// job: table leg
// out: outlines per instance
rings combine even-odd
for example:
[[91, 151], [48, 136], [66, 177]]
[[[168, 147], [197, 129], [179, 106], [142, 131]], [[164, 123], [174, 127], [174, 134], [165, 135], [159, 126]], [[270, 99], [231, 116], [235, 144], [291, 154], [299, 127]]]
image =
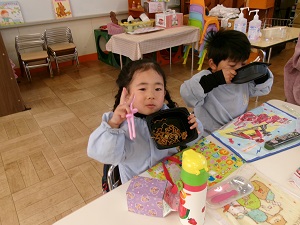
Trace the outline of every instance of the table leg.
[[192, 52], [192, 56], [191, 69], [191, 75], [193, 73], [193, 69], [194, 57], [194, 43], [192, 43], [192, 47], [191, 48]]
[[272, 46], [269, 50], [269, 52], [267, 62], [268, 64], [270, 61], [272, 49]]
[[120, 55], [120, 67], [122, 70], [123, 66], [122, 59], [122, 55], [120, 53], [119, 57]]
[[171, 50], [172, 48], [170, 46], [170, 67], [171, 65], [172, 58], [172, 54]]

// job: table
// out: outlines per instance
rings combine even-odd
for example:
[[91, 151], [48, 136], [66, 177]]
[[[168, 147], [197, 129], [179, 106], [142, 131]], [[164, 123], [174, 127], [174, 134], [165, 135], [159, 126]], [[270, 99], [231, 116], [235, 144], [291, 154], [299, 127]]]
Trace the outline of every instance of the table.
[[[192, 26], [182, 26], [143, 34], [138, 34], [134, 35], [125, 33], [114, 35], [109, 40], [106, 45], [106, 49], [114, 53], [120, 54], [121, 66], [122, 68], [122, 55], [129, 57], [132, 60], [137, 60], [143, 57], [143, 54], [145, 54], [173, 47], [185, 44], [189, 44], [192, 43], [192, 48], [194, 48], [194, 43], [198, 44], [199, 40], [200, 32], [199, 28]], [[192, 55], [192, 70], [193, 68], [193, 54]], [[170, 52], [170, 64], [171, 62], [171, 50]]]
[[261, 49], [265, 52], [268, 48], [269, 50], [267, 61], [269, 64], [271, 55], [272, 49], [272, 47], [285, 43], [296, 40], [298, 39], [300, 31], [300, 28], [290, 27], [286, 27], [287, 29], [287, 33], [286, 38], [282, 39], [279, 39], [267, 40], [263, 38], [256, 42], [251, 42], [251, 46], [254, 48]]
[[[128, 186], [130, 182], [127, 182], [112, 191], [97, 199], [55, 223], [55, 225], [80, 225], [84, 224], [91, 225], [97, 225], [101, 224], [110, 225], [122, 224], [139, 225], [143, 224], [152, 225], [163, 224], [180, 225], [179, 217], [177, 212], [172, 212], [164, 218], [151, 217], [132, 213], [127, 211], [126, 192]], [[286, 188], [293, 188], [289, 183], [288, 180], [292, 173], [300, 166], [299, 161], [300, 146], [259, 160], [251, 163], [255, 168], [279, 184]], [[270, 100], [268, 102], [282, 110], [287, 111], [284, 105], [288, 105], [296, 111], [300, 112], [300, 106], [293, 105], [279, 100]], [[208, 214], [206, 214], [205, 225], [217, 225], [218, 223]], [[226, 148], [210, 135], [206, 138], [225, 148]], [[294, 193], [300, 196], [300, 189], [294, 188]], [[145, 171], [142, 175], [149, 176]], [[292, 114], [294, 113], [290, 112], [288, 113]]]

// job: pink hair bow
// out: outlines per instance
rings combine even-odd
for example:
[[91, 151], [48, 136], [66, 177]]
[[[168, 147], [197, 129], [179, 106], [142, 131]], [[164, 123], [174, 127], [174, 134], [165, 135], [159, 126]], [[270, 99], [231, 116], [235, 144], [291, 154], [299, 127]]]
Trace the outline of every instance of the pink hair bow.
[[134, 121], [134, 114], [138, 112], [139, 111], [135, 108], [133, 108], [133, 104], [135, 97], [136, 96], [134, 96], [130, 104], [130, 108], [131, 112], [127, 114], [126, 115], [128, 126], [130, 138], [132, 141], [136, 136]]

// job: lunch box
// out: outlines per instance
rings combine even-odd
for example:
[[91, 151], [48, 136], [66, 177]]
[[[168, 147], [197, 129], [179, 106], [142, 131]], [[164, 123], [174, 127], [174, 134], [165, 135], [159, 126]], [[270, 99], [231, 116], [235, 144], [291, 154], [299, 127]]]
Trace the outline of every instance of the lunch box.
[[175, 147], [180, 146], [185, 147], [186, 143], [190, 142], [194, 140], [198, 137], [197, 129], [190, 129], [191, 124], [188, 123], [188, 117], [190, 114], [186, 108], [182, 107], [177, 107], [179, 108], [174, 108], [170, 109], [162, 110], [152, 114], [146, 117], [148, 128], [150, 132], [151, 137], [154, 141], [158, 149], [163, 149]]

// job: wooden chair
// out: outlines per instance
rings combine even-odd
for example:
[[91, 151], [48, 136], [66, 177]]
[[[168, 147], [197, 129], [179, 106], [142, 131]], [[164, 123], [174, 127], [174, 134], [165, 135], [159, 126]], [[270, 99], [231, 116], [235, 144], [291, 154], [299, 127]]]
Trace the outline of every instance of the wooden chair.
[[30, 69], [34, 68], [43, 67], [48, 67], [50, 73], [50, 77], [53, 77], [53, 74], [51, 65], [51, 61], [47, 52], [47, 49], [43, 34], [37, 33], [33, 33], [35, 34], [29, 34], [16, 36], [15, 39], [15, 47], [17, 54], [20, 66], [22, 73], [26, 72], [25, 73], [29, 81], [31, 81], [31, 78]]
[[73, 39], [71, 31], [69, 27], [57, 27], [55, 28], [46, 29], [44, 33], [44, 34], [46, 41], [49, 55], [54, 58], [56, 65], [56, 67], [59, 74], [59, 67], [58, 63], [60, 62], [72, 60], [73, 64], [75, 60], [77, 66], [79, 65], [78, 54], [76, 46], [73, 41]]

